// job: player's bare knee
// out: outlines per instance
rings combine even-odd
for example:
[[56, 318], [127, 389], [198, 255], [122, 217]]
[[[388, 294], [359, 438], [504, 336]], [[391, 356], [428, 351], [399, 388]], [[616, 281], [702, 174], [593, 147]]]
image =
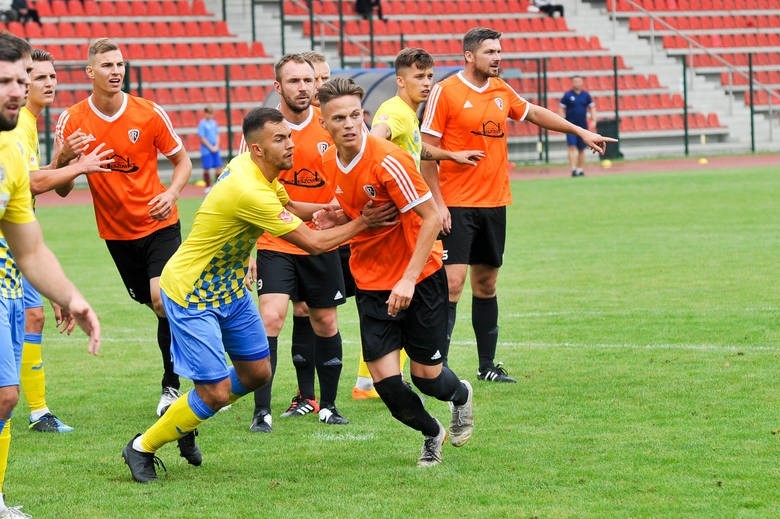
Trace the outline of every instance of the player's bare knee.
[[333, 337], [338, 331], [338, 326], [337, 313], [335, 308], [331, 308], [327, 309], [319, 309], [310, 313], [310, 316], [312, 327], [316, 335], [320, 337]]
[[242, 369], [240, 375], [242, 383], [253, 390], [263, 386], [271, 380], [272, 374], [271, 366], [268, 357], [260, 361], [252, 363]]
[[229, 379], [225, 379], [225, 380], [215, 384], [206, 384], [196, 385], [195, 389], [198, 395], [205, 404], [210, 408], [216, 410], [225, 406], [229, 403], [230, 391], [230, 386]]
[[42, 307], [35, 308], [30, 308], [25, 310], [25, 332], [28, 333], [39, 334], [43, 331], [45, 319], [45, 315]]
[[0, 419], [9, 419], [12, 411], [18, 402], [19, 396], [19, 386], [7, 386], [0, 388]]

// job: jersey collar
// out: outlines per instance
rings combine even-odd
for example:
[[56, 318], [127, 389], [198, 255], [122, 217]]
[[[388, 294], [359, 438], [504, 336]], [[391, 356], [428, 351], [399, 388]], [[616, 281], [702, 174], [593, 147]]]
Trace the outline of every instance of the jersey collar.
[[112, 116], [108, 116], [99, 110], [93, 103], [93, 95], [88, 96], [88, 103], [92, 111], [100, 118], [107, 122], [112, 122], [118, 119], [124, 112], [127, 106], [128, 102], [128, 96], [126, 93], [122, 92], [123, 99], [122, 104], [119, 110]]
[[301, 123], [297, 125], [292, 123], [285, 119], [285, 121], [290, 129], [294, 131], [302, 131], [312, 120], [314, 113], [314, 108], [310, 105], [309, 109], [309, 113], [306, 119]]
[[349, 164], [344, 167], [338, 157], [338, 153], [336, 153], [336, 161], [340, 171], [346, 174], [350, 173], [351, 171], [362, 158], [366, 145], [368, 138], [367, 133], [363, 130], [362, 135], [363, 139], [359, 153], [355, 156]]
[[463, 75], [463, 71], [458, 71], [457, 76], [466, 86], [479, 93], [482, 93], [487, 90], [490, 85], [490, 77], [483, 87], [478, 87], [474, 85], [466, 79]]

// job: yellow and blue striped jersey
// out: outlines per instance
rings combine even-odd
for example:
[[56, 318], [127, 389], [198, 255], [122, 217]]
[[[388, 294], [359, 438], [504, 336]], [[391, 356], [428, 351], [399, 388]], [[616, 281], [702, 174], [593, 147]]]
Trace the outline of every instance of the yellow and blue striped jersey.
[[[25, 162], [24, 150], [14, 132], [0, 132], [0, 219], [16, 224], [30, 223], [36, 219], [33, 212], [28, 171]], [[0, 238], [0, 296], [14, 299], [22, 297], [21, 275], [4, 238]]]
[[233, 159], [224, 170], [196, 213], [191, 232], [163, 269], [159, 285], [168, 297], [183, 307], [203, 309], [218, 307], [246, 296], [243, 282], [247, 269], [247, 262], [259, 236], [265, 231], [274, 236], [284, 235], [296, 229], [303, 221], [283, 208], [290, 200], [284, 188], [278, 181], [268, 182], [257, 165], [252, 161], [250, 153], [245, 153]]
[[422, 144], [417, 115], [407, 103], [397, 95], [381, 104], [377, 111], [371, 125], [386, 124], [391, 132], [391, 142], [410, 153], [419, 171], [422, 149]]

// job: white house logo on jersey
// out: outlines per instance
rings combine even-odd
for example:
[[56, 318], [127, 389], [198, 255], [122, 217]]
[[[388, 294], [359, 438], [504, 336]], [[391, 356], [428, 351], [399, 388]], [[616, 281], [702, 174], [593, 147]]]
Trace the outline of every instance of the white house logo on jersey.
[[283, 211], [279, 213], [279, 219], [283, 222], [287, 223], [291, 223], [293, 222], [293, 218], [292, 214], [285, 210], [283, 210]]
[[366, 193], [368, 197], [372, 198], [372, 199], [376, 197], [376, 192], [375, 188], [371, 185], [364, 185], [363, 188], [364, 192]]
[[323, 141], [317, 143], [317, 148], [321, 156], [327, 150], [329, 146], [327, 142]]
[[500, 110], [503, 110], [504, 106], [503, 100], [500, 98], [495, 98], [494, 101]]
[[130, 140], [132, 143], [136, 143], [138, 140], [140, 136], [140, 130], [138, 129], [132, 129], [128, 130], [128, 136]]

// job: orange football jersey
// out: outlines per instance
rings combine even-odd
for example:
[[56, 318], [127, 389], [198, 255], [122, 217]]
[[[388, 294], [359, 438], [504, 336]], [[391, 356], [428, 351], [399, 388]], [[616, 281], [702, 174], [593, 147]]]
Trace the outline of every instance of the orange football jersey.
[[439, 167], [439, 181], [443, 199], [450, 207], [500, 207], [511, 203], [506, 125], [507, 119], [524, 120], [531, 105], [500, 78], [489, 78], [487, 84], [478, 88], [467, 81], [460, 72], [435, 85], [430, 94], [421, 126], [421, 131], [441, 138], [441, 148], [448, 150], [483, 150], [486, 156], [478, 162], [477, 166], [461, 165], [451, 161], [442, 161]]
[[[332, 143], [332, 139], [326, 130], [319, 124], [320, 112], [319, 108], [311, 106], [308, 118], [298, 126], [286, 121], [292, 132], [292, 139], [295, 146], [293, 152], [293, 168], [281, 172], [278, 179], [289, 195], [289, 199], [294, 201], [325, 204], [332, 201], [334, 197], [333, 176], [326, 177], [322, 169], [322, 155]], [[291, 254], [303, 255], [308, 253], [296, 246], [280, 238], [274, 237], [265, 232], [257, 241], [257, 248]], [[306, 222], [310, 227], [315, 228], [311, 222]]]
[[[346, 215], [352, 219], [359, 217], [364, 206], [371, 199], [377, 207], [390, 201], [400, 210], [399, 225], [369, 229], [357, 235], [350, 243], [351, 251], [350, 268], [357, 286], [364, 290], [391, 290], [407, 268], [416, 244], [422, 220], [413, 209], [418, 205], [432, 198], [430, 191], [409, 154], [389, 141], [365, 134], [361, 151], [346, 168], [339, 163], [334, 145], [323, 155], [323, 168], [327, 175], [335, 177], [336, 196]], [[419, 277], [418, 282], [433, 274], [442, 267], [442, 244], [437, 240]]]
[[102, 113], [93, 105], [91, 96], [62, 113], [56, 127], [56, 137], [61, 143], [78, 128], [92, 138], [86, 153], [90, 152], [100, 143], [105, 143], [104, 149], [113, 149], [111, 172], [85, 175], [92, 194], [99, 236], [107, 240], [129, 240], [141, 238], [179, 221], [176, 204], [167, 220], [156, 220], [150, 217], [148, 202], [167, 189], [161, 182], [158, 172], [158, 150], [167, 156], [177, 153], [182, 147], [182, 143], [165, 111], [155, 103], [135, 96], [124, 94], [124, 101], [120, 110], [110, 118]]

